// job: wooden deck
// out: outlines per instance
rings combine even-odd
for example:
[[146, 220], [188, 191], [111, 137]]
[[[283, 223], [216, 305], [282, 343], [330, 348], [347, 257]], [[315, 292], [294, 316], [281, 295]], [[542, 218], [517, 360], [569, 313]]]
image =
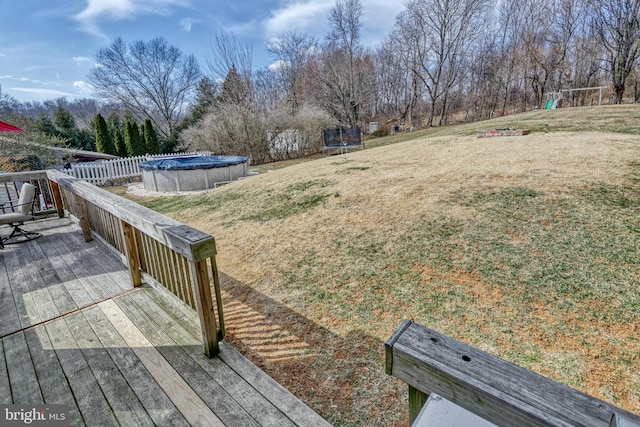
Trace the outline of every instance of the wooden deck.
[[[180, 301], [148, 284], [133, 290], [127, 268], [108, 248], [98, 241], [86, 242], [69, 219], [41, 219], [24, 227], [45, 234], [40, 238], [30, 242], [7, 246], [0, 253], [0, 403], [39, 404], [68, 403], [72, 425], [112, 425], [135, 426], [143, 425], [262, 426], [328, 426], [328, 423], [226, 343], [220, 342], [221, 354], [211, 359], [204, 357], [198, 314]], [[7, 234], [8, 229], [2, 228], [0, 233]]]

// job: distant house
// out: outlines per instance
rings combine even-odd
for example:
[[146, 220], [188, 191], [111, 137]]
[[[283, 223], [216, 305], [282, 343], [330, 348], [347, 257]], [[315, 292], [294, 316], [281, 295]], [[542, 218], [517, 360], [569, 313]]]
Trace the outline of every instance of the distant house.
[[78, 162], [90, 162], [104, 160], [108, 160], [120, 158], [119, 156], [112, 155], [108, 154], [89, 151], [63, 148], [56, 147], [52, 147], [52, 149], [59, 152], [64, 154], [69, 155]]
[[291, 153], [299, 151], [302, 144], [303, 136], [300, 130], [294, 129], [287, 129], [279, 131], [268, 131], [267, 136], [269, 143], [269, 150], [272, 155]]

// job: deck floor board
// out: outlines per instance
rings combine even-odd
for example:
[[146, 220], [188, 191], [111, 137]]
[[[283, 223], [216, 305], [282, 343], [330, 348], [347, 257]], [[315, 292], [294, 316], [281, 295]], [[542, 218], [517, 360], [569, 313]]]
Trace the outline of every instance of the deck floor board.
[[[77, 425], [84, 425], [70, 388], [55, 351], [51, 351], [52, 346], [45, 327], [41, 325], [34, 328], [30, 328], [24, 331], [25, 336], [38, 380], [40, 389], [45, 402], [55, 404], [65, 404], [69, 405], [70, 417], [78, 421]], [[48, 348], [50, 351], [41, 351]]]
[[20, 316], [19, 316], [14, 297], [12, 288], [10, 284], [4, 257], [2, 253], [0, 253], [0, 337], [7, 335], [11, 332], [21, 330]]
[[219, 426], [328, 426], [329, 424], [225, 342], [220, 342], [221, 354], [211, 359], [204, 357], [197, 313], [168, 293], [148, 284], [133, 290], [127, 269], [116, 254], [97, 240], [86, 242], [70, 220], [55, 218], [26, 224], [25, 228], [42, 232], [44, 236], [33, 241], [5, 247], [0, 252], [0, 403], [33, 404], [68, 403], [71, 425], [174, 426], [202, 425]]

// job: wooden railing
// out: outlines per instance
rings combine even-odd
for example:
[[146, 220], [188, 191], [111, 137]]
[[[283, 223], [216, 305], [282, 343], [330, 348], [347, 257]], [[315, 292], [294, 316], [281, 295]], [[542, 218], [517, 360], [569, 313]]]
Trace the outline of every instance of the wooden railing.
[[[53, 192], [46, 175], [46, 171], [34, 171], [32, 172], [24, 172], [0, 174], [0, 205], [9, 202], [16, 202], [19, 197], [20, 189], [23, 183], [30, 183], [36, 186], [37, 192], [33, 209], [35, 215], [40, 215], [52, 213], [56, 211], [53, 196]], [[0, 206], [0, 213], [5, 213], [6, 207], [4, 211]]]
[[435, 393], [461, 407], [499, 426], [585, 426], [602, 427], [617, 426], [640, 427], [640, 416], [636, 415], [542, 376], [411, 321], [405, 321], [394, 333], [385, 344], [386, 354], [386, 373], [405, 381], [409, 386], [409, 406], [410, 424], [414, 421], [430, 394]]
[[[218, 273], [215, 259], [216, 247], [213, 236], [187, 226], [156, 212], [83, 181], [60, 172], [51, 170], [46, 172], [58, 206], [63, 208], [77, 220], [88, 242], [95, 234], [113, 247], [121, 256], [128, 266], [133, 287], [140, 286], [143, 280], [151, 279], [164, 287], [198, 312], [202, 330], [205, 355], [211, 357], [218, 352], [218, 341], [224, 338], [225, 331]], [[210, 278], [212, 279], [216, 305], [211, 291]]]

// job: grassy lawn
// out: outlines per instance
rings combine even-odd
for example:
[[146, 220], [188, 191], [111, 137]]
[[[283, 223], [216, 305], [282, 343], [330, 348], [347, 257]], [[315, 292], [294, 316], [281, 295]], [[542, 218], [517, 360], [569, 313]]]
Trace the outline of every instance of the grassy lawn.
[[[640, 412], [640, 120], [639, 106], [621, 106], [532, 112], [476, 123], [370, 140], [365, 151], [262, 167], [261, 174], [200, 195], [135, 199], [156, 210], [213, 234], [217, 240], [230, 342], [332, 423], [347, 426], [406, 424], [406, 386], [384, 375], [383, 342], [406, 317], [634, 412]], [[530, 136], [476, 139], [475, 132], [498, 127], [525, 127], [534, 130]]]

